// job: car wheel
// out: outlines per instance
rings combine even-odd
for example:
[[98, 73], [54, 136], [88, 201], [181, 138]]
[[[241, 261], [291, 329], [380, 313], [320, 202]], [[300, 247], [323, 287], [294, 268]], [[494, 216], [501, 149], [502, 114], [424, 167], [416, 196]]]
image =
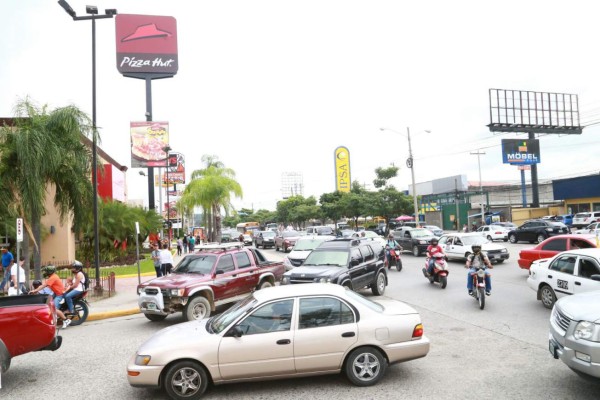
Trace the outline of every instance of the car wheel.
[[199, 320], [209, 317], [211, 312], [211, 307], [209, 301], [205, 297], [201, 296], [196, 296], [190, 300], [185, 307], [183, 313], [184, 318], [186, 321]]
[[144, 316], [149, 320], [155, 322], [162, 321], [168, 316], [166, 315], [150, 314], [144, 313]]
[[540, 289], [540, 298], [544, 307], [549, 308], [547, 309], [552, 309], [554, 304], [556, 301], [556, 296], [553, 290], [550, 286], [546, 285], [543, 285]]
[[167, 371], [165, 375], [164, 384], [165, 390], [172, 399], [200, 399], [206, 390], [208, 383], [208, 377], [206, 372], [200, 364], [192, 361], [181, 361], [172, 365]]
[[345, 289], [352, 290], [352, 286], [351, 282], [347, 281], [346, 283], [345, 281], [343, 285], [342, 285]]
[[503, 241], [506, 242], [508, 241], [508, 238], [504, 238]]
[[260, 290], [274, 286], [273, 285], [273, 284], [267, 280], [263, 280], [259, 285], [258, 289]]
[[420, 251], [418, 247], [419, 246], [414, 245], [412, 249], [412, 252], [415, 257], [421, 256], [420, 255]]
[[383, 356], [380, 351], [372, 347], [364, 347], [353, 350], [348, 357], [345, 364], [345, 373], [349, 380], [356, 386], [370, 386], [376, 384], [383, 376], [387, 367], [387, 361]]
[[499, 264], [503, 263], [505, 260], [501, 259], [499, 260], [497, 260], [496, 263]]
[[513, 235], [510, 235], [508, 239], [509, 239], [510, 243], [517, 243], [517, 239], [516, 235], [512, 234]]
[[379, 272], [376, 277], [376, 279], [374, 283], [372, 283], [371, 288], [373, 294], [379, 296], [383, 295], [385, 291], [386, 285], [386, 280], [385, 276], [383, 272]]
[[493, 242], [493, 240], [490, 234], [489, 236], [488, 234], [487, 239], [488, 240], [491, 242]]
[[537, 242], [538, 244], [542, 242], [546, 239], [545, 235], [541, 234], [540, 233], [537, 237]]

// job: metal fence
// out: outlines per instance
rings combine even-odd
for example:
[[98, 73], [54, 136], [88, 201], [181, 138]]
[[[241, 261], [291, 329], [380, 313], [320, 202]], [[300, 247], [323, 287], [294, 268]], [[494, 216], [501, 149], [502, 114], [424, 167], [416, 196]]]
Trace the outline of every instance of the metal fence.
[[[100, 279], [97, 283], [95, 268], [83, 268], [84, 271], [90, 280], [88, 295], [88, 297], [97, 298], [101, 298], [114, 296], [116, 294], [115, 277], [115, 273], [107, 270], [100, 270]], [[73, 278], [73, 274], [68, 266], [64, 267], [57, 266], [57, 274], [66, 286], [68, 280]], [[29, 274], [29, 279], [28, 283], [31, 284], [35, 278], [34, 271], [30, 269]]]

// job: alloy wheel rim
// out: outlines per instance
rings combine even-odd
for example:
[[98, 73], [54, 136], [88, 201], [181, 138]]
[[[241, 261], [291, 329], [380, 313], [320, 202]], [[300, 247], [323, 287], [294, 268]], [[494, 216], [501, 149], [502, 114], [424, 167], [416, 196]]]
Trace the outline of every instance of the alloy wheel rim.
[[194, 306], [193, 313], [195, 319], [202, 319], [206, 313], [206, 309], [203, 304], [198, 304]]
[[378, 278], [378, 283], [379, 291], [382, 292], [385, 288], [385, 280], [382, 274], [380, 274]]
[[546, 288], [542, 290], [541, 298], [542, 296], [542, 302], [547, 305], [553, 304], [552, 303], [552, 296], [548, 289]]
[[172, 379], [172, 386], [175, 392], [182, 396], [188, 397], [194, 395], [199, 389], [201, 385], [201, 378], [197, 371], [192, 368], [187, 368], [187, 367], [179, 370], [175, 373]]
[[354, 359], [353, 366], [353, 371], [356, 378], [362, 381], [368, 382], [376, 378], [380, 372], [380, 364], [378, 359], [371, 353], [361, 353]]

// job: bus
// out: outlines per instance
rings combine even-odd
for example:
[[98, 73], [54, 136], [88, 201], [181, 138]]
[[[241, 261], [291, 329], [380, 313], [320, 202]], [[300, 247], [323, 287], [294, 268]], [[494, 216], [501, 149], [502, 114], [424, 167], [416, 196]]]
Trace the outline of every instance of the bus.
[[239, 233], [244, 234], [248, 234], [253, 235], [255, 231], [259, 231], [260, 229], [260, 224], [257, 222], [245, 222], [237, 224], [236, 229]]

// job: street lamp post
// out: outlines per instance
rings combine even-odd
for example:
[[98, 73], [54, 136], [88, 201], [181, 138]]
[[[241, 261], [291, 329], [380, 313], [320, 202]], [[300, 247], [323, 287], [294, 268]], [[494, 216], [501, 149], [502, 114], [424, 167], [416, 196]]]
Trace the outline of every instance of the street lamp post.
[[481, 210], [482, 226], [487, 224], [484, 214], [484, 199], [482, 187], [481, 168], [480, 161], [480, 157], [481, 155], [485, 155], [486, 153], [479, 150], [476, 152], [472, 152], [469, 154], [473, 155], [477, 155], [478, 160], [479, 180], [480, 189], [481, 197]]
[[91, 15], [85, 16], [77, 16], [75, 12], [67, 2], [66, 0], [59, 0], [58, 4], [71, 16], [74, 21], [88, 20], [92, 20], [92, 128], [93, 132], [92, 145], [92, 174], [93, 196], [94, 238], [94, 261], [96, 277], [96, 291], [101, 292], [99, 262], [99, 240], [98, 217], [98, 197], [97, 188], [98, 184], [97, 177], [97, 127], [96, 123], [97, 119], [96, 106], [96, 27], [95, 23], [97, 19], [113, 18], [117, 13], [117, 9], [106, 9], [104, 14], [98, 14], [98, 8], [95, 6], [86, 6], [86, 13]]
[[[409, 157], [406, 161], [406, 166], [411, 169], [411, 174], [413, 193], [413, 204], [414, 210], [415, 220], [417, 227], [420, 226], [420, 222], [418, 209], [417, 196], [417, 192], [415, 180], [414, 164], [414, 160], [412, 150], [410, 133], [410, 129], [411, 128], [407, 127], [407, 134], [409, 153]], [[381, 132], [387, 130], [398, 134], [402, 136], [406, 136], [401, 133], [397, 131], [387, 128], [380, 128]], [[424, 131], [429, 133], [432, 131], [426, 130]]]
[[169, 157], [169, 153], [172, 149], [168, 146], [165, 146], [163, 149], [166, 155], [166, 179], [167, 183], [166, 188], [167, 212], [167, 231], [169, 242], [169, 248], [171, 243], [171, 237], [170, 216], [170, 212], [169, 189], [169, 183], [170, 185], [169, 177], [170, 161]]

